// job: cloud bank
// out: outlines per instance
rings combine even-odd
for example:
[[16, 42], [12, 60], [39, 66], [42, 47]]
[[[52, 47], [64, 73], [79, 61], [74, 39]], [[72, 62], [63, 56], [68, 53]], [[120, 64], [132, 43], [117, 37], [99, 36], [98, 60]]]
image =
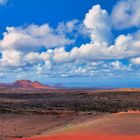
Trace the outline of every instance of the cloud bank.
[[[1, 54], [0, 65], [0, 76], [3, 77], [4, 75], [9, 76], [13, 71], [18, 78], [32, 77], [34, 74], [37, 77], [43, 76], [50, 77], [95, 77], [104, 76], [111, 77], [120, 76], [127, 73], [132, 73], [136, 72], [139, 73], [140, 57], [140, 29], [139, 31], [140, 23], [140, 4], [139, 0], [122, 0], [117, 3], [114, 7], [111, 14], [109, 14], [106, 9], [102, 9], [100, 5], [94, 5], [85, 15], [85, 17], [82, 22], [76, 19], [66, 22], [60, 22], [56, 28], [51, 27], [48, 23], [41, 25], [32, 24], [30, 25], [18, 27], [7, 27], [5, 33], [3, 33], [3, 39], [0, 40], [0, 50]], [[128, 32], [124, 34], [123, 33], [116, 36], [113, 34], [113, 30], [131, 28], [135, 27], [138, 28], [133, 32]], [[76, 42], [80, 35], [80, 39], [88, 38], [90, 40], [78, 46]]]

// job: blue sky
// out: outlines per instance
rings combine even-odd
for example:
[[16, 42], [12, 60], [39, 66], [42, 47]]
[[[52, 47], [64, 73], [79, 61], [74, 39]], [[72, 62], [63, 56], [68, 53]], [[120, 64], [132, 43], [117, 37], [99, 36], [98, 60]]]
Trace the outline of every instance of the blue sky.
[[[45, 24], [43, 23], [48, 22], [53, 26], [57, 26], [58, 23], [62, 21], [67, 21], [77, 18], [75, 19], [83, 20], [85, 15], [92, 6], [96, 4], [101, 4], [103, 8], [106, 8], [109, 12], [112, 7], [117, 1], [118, 0], [110, 0], [112, 1], [107, 0], [106, 2], [102, 0], [92, 0], [88, 1], [84, 0], [19, 0], [9, 0], [9, 1], [6, 6], [2, 7], [0, 13], [1, 13], [1, 17], [0, 18], [2, 26], [19, 26], [25, 24], [29, 24], [33, 23], [40, 24]], [[108, 4], [105, 3], [108, 1]], [[16, 23], [15, 21], [16, 19]]]
[[139, 75], [140, 61], [140, 0], [88, 0], [30, 0], [0, 0], [0, 52], [1, 56], [0, 63], [0, 82], [10, 82], [19, 79], [39, 80], [40, 82], [53, 84], [58, 83], [62, 83], [68, 86], [105, 87], [140, 87], [139, 84], [140, 73]]

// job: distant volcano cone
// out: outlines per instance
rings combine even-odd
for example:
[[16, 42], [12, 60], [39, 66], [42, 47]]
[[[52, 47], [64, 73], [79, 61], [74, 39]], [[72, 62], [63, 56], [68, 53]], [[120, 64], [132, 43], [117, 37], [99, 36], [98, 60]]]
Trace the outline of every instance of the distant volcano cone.
[[14, 82], [9, 84], [0, 84], [0, 87], [11, 88], [15, 88], [28, 89], [32, 90], [33, 89], [47, 89], [45, 90], [49, 89], [53, 89], [53, 87], [46, 85], [44, 85], [37, 81], [31, 82], [33, 81], [27, 80], [18, 80]]

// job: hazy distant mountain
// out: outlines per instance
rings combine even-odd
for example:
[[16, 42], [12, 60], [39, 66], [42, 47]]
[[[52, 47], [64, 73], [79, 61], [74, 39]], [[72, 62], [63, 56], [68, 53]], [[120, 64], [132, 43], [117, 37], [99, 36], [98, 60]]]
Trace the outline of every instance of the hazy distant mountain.
[[65, 85], [60, 83], [61, 84], [54, 84], [53, 87], [56, 88], [60, 88], [58, 89], [65, 88], [67, 87]]

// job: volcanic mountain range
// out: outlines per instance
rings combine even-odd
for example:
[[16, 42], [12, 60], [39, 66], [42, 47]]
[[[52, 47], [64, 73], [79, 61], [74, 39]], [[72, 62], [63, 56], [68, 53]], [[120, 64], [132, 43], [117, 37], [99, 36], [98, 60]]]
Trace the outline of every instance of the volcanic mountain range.
[[[0, 83], [0, 90], [3, 89], [13, 89], [17, 90], [15, 89], [19, 90], [17, 89], [22, 90], [48, 90], [61, 89], [65, 89], [65, 86], [61, 84], [54, 85], [52, 86], [43, 84], [37, 81], [25, 80], [18, 80], [12, 83]], [[126, 92], [131, 91], [135, 92], [133, 91], [140, 91], [140, 88], [91, 88], [92, 90], [101, 91], [109, 91], [107, 92], [114, 91], [124, 91]], [[87, 89], [86, 87], [85, 89]]]
[[0, 83], [0, 88], [7, 88], [22, 89], [26, 89], [27, 91], [27, 89], [31, 90], [36, 89], [45, 89], [43, 90], [47, 89], [45, 90], [49, 89], [53, 89], [53, 87], [47, 85], [41, 84], [41, 83], [37, 81], [33, 81], [33, 82], [29, 80], [18, 80], [12, 83]]

